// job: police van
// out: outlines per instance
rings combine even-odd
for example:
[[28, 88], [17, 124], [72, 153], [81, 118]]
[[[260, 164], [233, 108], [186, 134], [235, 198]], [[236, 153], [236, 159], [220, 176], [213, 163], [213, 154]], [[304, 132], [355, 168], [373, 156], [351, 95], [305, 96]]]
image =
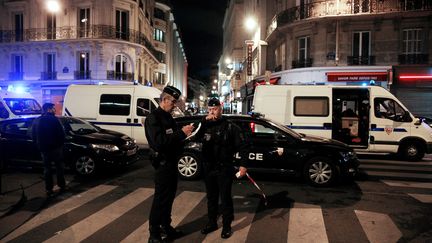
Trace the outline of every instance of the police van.
[[62, 114], [65, 116], [70, 116], [82, 118], [102, 128], [117, 131], [125, 134], [135, 139], [140, 147], [148, 147], [148, 143], [145, 135], [144, 126], [144, 122], [146, 118], [158, 105], [161, 91], [156, 88], [139, 85], [70, 85], [67, 90], [65, 95]]
[[253, 111], [264, 114], [266, 118], [275, 120], [301, 133], [320, 136], [335, 139], [343, 142], [354, 148], [359, 152], [376, 153], [397, 153], [407, 160], [414, 161], [422, 159], [425, 153], [432, 153], [432, 128], [411, 114], [408, 110], [397, 98], [381, 86], [338, 86], [316, 85], [262, 85], [256, 87], [253, 103]]
[[5, 90], [0, 90], [0, 120], [11, 118], [24, 117], [29, 116], [40, 115], [42, 112], [41, 106], [37, 101], [31, 94], [23, 92], [13, 92]]

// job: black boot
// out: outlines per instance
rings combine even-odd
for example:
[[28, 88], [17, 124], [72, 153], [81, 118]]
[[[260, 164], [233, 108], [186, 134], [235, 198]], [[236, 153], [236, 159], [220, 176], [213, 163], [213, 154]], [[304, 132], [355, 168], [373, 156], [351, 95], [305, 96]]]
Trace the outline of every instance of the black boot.
[[160, 243], [164, 242], [161, 236], [160, 227], [158, 226], [150, 226], [149, 229], [150, 233], [150, 237], [149, 238], [148, 243]]
[[161, 226], [161, 233], [166, 235], [170, 240], [173, 240], [178, 238], [182, 236], [183, 236], [183, 232], [180, 230], [176, 229], [170, 225], [166, 226]]
[[205, 227], [201, 231], [202, 234], [207, 234], [214, 231], [218, 229], [218, 227], [217, 222], [209, 221]]
[[230, 226], [224, 226], [221, 233], [221, 238], [227, 239], [227, 238], [231, 237], [232, 233], [232, 230]]

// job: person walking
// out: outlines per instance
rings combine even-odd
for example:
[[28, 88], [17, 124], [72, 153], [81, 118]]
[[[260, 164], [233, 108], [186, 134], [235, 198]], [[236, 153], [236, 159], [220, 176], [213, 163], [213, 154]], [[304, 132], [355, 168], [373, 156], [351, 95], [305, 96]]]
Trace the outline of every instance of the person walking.
[[43, 106], [43, 113], [41, 116], [34, 120], [32, 128], [32, 134], [33, 140], [37, 145], [42, 157], [44, 166], [44, 176], [46, 193], [49, 197], [53, 195], [53, 177], [52, 162], [54, 162], [57, 180], [57, 184], [60, 188], [60, 192], [64, 192], [66, 190], [66, 186], [64, 174], [64, 167], [63, 148], [65, 137], [64, 129], [59, 120], [55, 115], [55, 106], [51, 103], [45, 103]]
[[234, 153], [239, 152], [240, 158], [239, 177], [243, 177], [247, 170], [245, 165], [247, 157], [248, 140], [238, 126], [228, 121], [222, 114], [222, 108], [219, 99], [213, 98], [208, 101], [208, 115], [203, 118], [201, 128], [195, 139], [202, 141], [203, 145], [202, 149], [204, 178], [207, 194], [208, 218], [208, 222], [205, 227], [201, 230], [201, 234], [207, 234], [218, 229], [217, 221], [219, 206], [219, 196], [221, 200], [222, 221], [223, 225], [221, 236], [223, 238], [229, 238], [232, 234], [231, 224], [234, 218], [233, 200], [231, 190], [235, 169], [233, 163]]
[[168, 239], [175, 239], [182, 235], [182, 232], [176, 229], [171, 226], [171, 217], [172, 205], [176, 194], [178, 177], [177, 172], [177, 160], [183, 149], [183, 140], [191, 133], [194, 128], [192, 125], [183, 126], [180, 130], [171, 114], [181, 93], [177, 88], [170, 86], [166, 86], [160, 96], [159, 107], [152, 112], [145, 120], [145, 132], [150, 148], [150, 158], [155, 169], [155, 191], [149, 219], [149, 226], [150, 236], [148, 242], [153, 243], [163, 242], [161, 233], [166, 234]]

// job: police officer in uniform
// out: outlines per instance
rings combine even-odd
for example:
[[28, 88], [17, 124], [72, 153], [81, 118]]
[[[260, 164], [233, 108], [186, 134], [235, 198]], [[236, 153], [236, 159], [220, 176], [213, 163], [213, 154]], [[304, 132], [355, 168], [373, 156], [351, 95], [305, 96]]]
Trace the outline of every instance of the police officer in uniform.
[[146, 119], [145, 124], [145, 131], [150, 149], [150, 158], [155, 169], [155, 191], [149, 219], [149, 228], [150, 234], [149, 243], [163, 242], [161, 233], [166, 234], [168, 239], [174, 239], [181, 236], [182, 232], [176, 229], [171, 226], [171, 217], [172, 205], [176, 194], [177, 184], [177, 157], [181, 154], [183, 147], [183, 140], [191, 133], [194, 128], [191, 124], [179, 129], [171, 114], [181, 93], [177, 88], [170, 86], [166, 86], [160, 96], [160, 102], [159, 107], [152, 112]]
[[223, 227], [221, 235], [222, 238], [228, 238], [232, 235], [231, 224], [234, 218], [233, 202], [231, 192], [233, 177], [236, 172], [233, 164], [234, 154], [239, 151], [241, 159], [239, 170], [240, 177], [244, 176], [246, 172], [245, 162], [248, 145], [248, 141], [238, 126], [228, 121], [222, 114], [222, 108], [220, 102], [217, 98], [211, 98], [208, 103], [208, 115], [202, 121], [202, 129], [198, 132], [196, 139], [201, 140], [203, 144], [202, 150], [204, 173], [204, 178], [206, 187], [208, 204], [208, 223], [201, 231], [202, 234], [207, 234], [218, 229], [217, 223], [219, 198], [221, 199], [221, 209], [223, 221]]

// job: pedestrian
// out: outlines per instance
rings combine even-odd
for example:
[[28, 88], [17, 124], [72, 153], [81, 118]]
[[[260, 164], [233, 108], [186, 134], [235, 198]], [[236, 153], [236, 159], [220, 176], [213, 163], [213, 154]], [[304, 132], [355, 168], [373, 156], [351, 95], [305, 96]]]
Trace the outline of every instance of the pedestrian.
[[66, 185], [64, 175], [64, 168], [63, 147], [65, 139], [65, 135], [63, 127], [59, 120], [55, 115], [55, 106], [51, 103], [45, 103], [43, 106], [43, 114], [34, 120], [32, 128], [32, 136], [33, 140], [37, 145], [42, 157], [44, 166], [44, 173], [45, 187], [47, 196], [53, 196], [53, 176], [52, 163], [54, 162], [57, 180], [57, 184], [60, 188], [60, 192], [64, 192], [66, 189]]
[[208, 218], [208, 222], [205, 227], [201, 230], [201, 234], [207, 234], [218, 229], [217, 221], [219, 209], [219, 197], [221, 200], [222, 221], [223, 225], [221, 236], [223, 238], [229, 238], [232, 234], [231, 224], [234, 218], [233, 200], [231, 191], [233, 179], [235, 172], [233, 161], [235, 152], [239, 152], [240, 158], [239, 177], [245, 176], [247, 170], [245, 166], [248, 141], [244, 133], [242, 133], [239, 127], [222, 116], [222, 108], [219, 99], [213, 98], [208, 101], [208, 115], [203, 118], [201, 128], [195, 139], [202, 141], [202, 150], [204, 179], [207, 193]]
[[179, 129], [171, 114], [181, 93], [177, 88], [170, 86], [166, 86], [160, 96], [159, 107], [152, 112], [146, 119], [145, 124], [145, 131], [150, 149], [150, 156], [152, 164], [155, 169], [155, 191], [149, 219], [149, 226], [150, 236], [148, 242], [153, 243], [162, 242], [161, 233], [167, 235], [168, 239], [175, 239], [182, 235], [182, 232], [176, 229], [171, 226], [171, 216], [172, 206], [176, 193], [178, 176], [177, 173], [177, 159], [181, 154], [183, 147], [183, 140], [191, 133], [194, 128], [192, 125], [187, 125]]

